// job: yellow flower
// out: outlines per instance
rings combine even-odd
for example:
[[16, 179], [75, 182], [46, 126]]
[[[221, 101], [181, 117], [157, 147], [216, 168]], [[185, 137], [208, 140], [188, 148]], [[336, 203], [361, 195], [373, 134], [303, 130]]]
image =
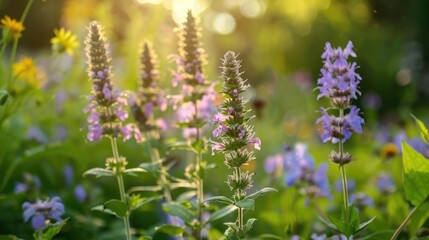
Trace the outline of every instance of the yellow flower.
[[13, 70], [14, 76], [15, 76], [20, 79], [23, 80], [27, 81], [29, 85], [30, 85], [37, 88], [37, 87], [41, 86], [42, 82], [38, 80], [39, 71], [37, 67], [31, 58], [27, 57], [23, 57], [20, 61], [20, 62], [13, 64]]
[[1, 18], [1, 27], [4, 28], [3, 31], [3, 36], [8, 40], [12, 37], [15, 39], [19, 39], [17, 38], [21, 37], [21, 32], [25, 29], [22, 23], [10, 18], [10, 17], [6, 15], [2, 20]]
[[395, 144], [391, 143], [388, 143], [384, 145], [381, 150], [380, 153], [382, 159], [389, 159], [394, 157], [398, 155], [399, 154], [399, 150], [397, 146]]
[[69, 31], [67, 31], [63, 28], [59, 29], [55, 29], [54, 31], [55, 35], [56, 36], [51, 39], [52, 48], [54, 52], [61, 53], [66, 52], [71, 55], [73, 55], [73, 50], [79, 46], [79, 44], [76, 40], [76, 36], [74, 35]]

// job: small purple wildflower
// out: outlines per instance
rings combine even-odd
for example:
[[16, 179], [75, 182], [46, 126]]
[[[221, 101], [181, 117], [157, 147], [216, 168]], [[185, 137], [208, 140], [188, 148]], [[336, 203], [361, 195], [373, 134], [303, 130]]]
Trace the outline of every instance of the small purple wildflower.
[[267, 157], [264, 164], [264, 168], [267, 173], [271, 174], [278, 170], [278, 171], [282, 171], [283, 170], [284, 160], [282, 155], [281, 154], [278, 154], [274, 155]]
[[38, 193], [41, 187], [41, 183], [39, 178], [36, 176], [28, 173], [24, 173], [23, 178], [24, 181], [15, 183], [15, 186], [14, 191], [16, 194], [23, 193]]
[[50, 200], [41, 201], [39, 199], [33, 204], [26, 202], [22, 205], [24, 210], [23, 215], [24, 221], [26, 222], [31, 219], [32, 225], [35, 230], [40, 230], [44, 228], [50, 221], [50, 220], [54, 220], [58, 222], [62, 222], [61, 216], [65, 213], [64, 206], [59, 197], [54, 197]]
[[374, 207], [374, 203], [371, 197], [364, 193], [363, 193], [357, 192], [359, 193], [354, 193], [350, 195], [350, 204], [354, 204], [359, 208], [370, 207]]
[[301, 192], [307, 195], [318, 197], [324, 197], [331, 198], [329, 186], [329, 182], [327, 176], [327, 164], [321, 164], [316, 170], [314, 158], [308, 153], [306, 144], [297, 143], [294, 149], [285, 153], [284, 158], [285, 180], [286, 186], [291, 186], [295, 185], [301, 188]]
[[74, 170], [72, 166], [73, 165], [68, 164], [64, 166], [63, 171], [65, 182], [67, 186], [69, 186], [73, 183], [74, 175]]
[[391, 176], [386, 174], [382, 174], [378, 176], [377, 183], [377, 188], [380, 192], [381, 194], [386, 195], [387, 195], [395, 191], [396, 187], [395, 188], [395, 184]]
[[85, 189], [82, 185], [77, 185], [74, 189], [74, 195], [77, 201], [81, 202], [82, 204], [87, 198], [87, 193]]

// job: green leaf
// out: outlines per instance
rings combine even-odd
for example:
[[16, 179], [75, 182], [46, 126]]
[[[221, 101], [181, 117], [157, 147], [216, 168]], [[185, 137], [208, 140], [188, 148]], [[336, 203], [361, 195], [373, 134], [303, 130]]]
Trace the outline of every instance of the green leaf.
[[142, 168], [129, 168], [131, 169], [126, 169], [123, 173], [124, 175], [137, 176], [138, 176], [137, 173], [147, 172], [146, 171], [146, 170]]
[[95, 175], [96, 177], [107, 176], [115, 176], [115, 173], [114, 175], [113, 171], [101, 168], [94, 168], [87, 170], [83, 175], [83, 176], [90, 175]]
[[276, 235], [270, 234], [262, 234], [258, 236], [254, 239], [271, 239], [278, 240], [282, 240], [285, 238]]
[[107, 201], [104, 205], [99, 205], [95, 207], [94, 207], [90, 210], [96, 211], [100, 211], [117, 216], [117, 217], [122, 218], [126, 216], [127, 216], [127, 205], [123, 202], [119, 200], [118, 200], [115, 199]]
[[264, 188], [260, 190], [245, 197], [245, 199], [255, 199], [266, 194], [266, 193], [273, 192], [278, 192], [278, 190], [275, 190], [277, 189], [266, 187], [268, 188]]
[[420, 131], [420, 135], [422, 140], [427, 144], [429, 144], [429, 132], [427, 128], [426, 127], [423, 122], [413, 115], [411, 113], [411, 115], [414, 119], [415, 120], [418, 127]]
[[245, 231], [248, 232], [252, 229], [254, 222], [258, 219], [252, 218], [250, 218], [250, 220], [249, 218], [244, 226]]
[[237, 208], [237, 207], [232, 205], [228, 205], [218, 210], [211, 214], [209, 220], [208, 218], [207, 223], [213, 222], [226, 216], [230, 214], [236, 210]]
[[372, 222], [376, 217], [374, 215], [374, 217], [363, 223], [359, 224], [358, 228], [355, 230], [354, 234], [355, 234], [361, 231], [362, 230]]
[[19, 238], [14, 235], [0, 235], [0, 240], [25, 240], [20, 238]]
[[0, 106], [3, 106], [6, 102], [9, 96], [9, 92], [5, 90], [0, 90]]
[[131, 211], [135, 210], [139, 208], [144, 205], [153, 201], [159, 200], [163, 198], [163, 196], [159, 195], [161, 196], [150, 197], [144, 198], [140, 198], [140, 200], [138, 202], [131, 205]]
[[148, 163], [143, 163], [139, 165], [140, 167], [140, 168], [144, 169], [144, 170], [156, 175], [156, 174], [160, 172], [160, 167], [158, 163], [150, 162]]
[[191, 222], [193, 218], [191, 211], [180, 204], [175, 202], [172, 202], [168, 203], [164, 203], [163, 206], [163, 210], [171, 215], [179, 217], [186, 222]]
[[208, 198], [203, 201], [203, 203], [215, 202], [225, 204], [234, 204], [234, 201], [231, 199], [225, 196], [215, 196]]
[[134, 187], [128, 190], [128, 193], [130, 193], [142, 191], [154, 192], [158, 192], [162, 190], [162, 187], [160, 186], [137, 186], [139, 187]]
[[428, 199], [429, 193], [429, 160], [424, 157], [410, 146], [404, 142], [402, 143], [403, 161], [404, 183], [404, 187], [406, 198], [409, 201], [415, 206], [417, 206], [421, 204]]
[[50, 240], [61, 231], [62, 228], [66, 223], [68, 219], [65, 219], [64, 221], [58, 222], [54, 224], [49, 224], [47, 228], [43, 231], [43, 239], [46, 240]]
[[152, 237], [148, 236], [142, 236], [137, 239], [139, 240], [152, 240]]
[[198, 139], [198, 140], [192, 143], [192, 150], [196, 153], [203, 153], [205, 149], [204, 148], [204, 141], [202, 139]]
[[408, 229], [410, 236], [413, 236], [417, 234], [420, 229], [429, 217], [429, 201], [426, 201], [420, 208], [419, 206], [419, 210], [415, 212], [410, 221], [410, 223]]
[[168, 150], [192, 150], [192, 146], [188, 142], [180, 141], [181, 142], [176, 142], [168, 144], [166, 146]]
[[241, 200], [235, 203], [235, 206], [245, 209], [254, 210], [254, 200], [252, 199], [245, 199]]
[[207, 236], [208, 240], [217, 240], [222, 239], [223, 235], [223, 233], [218, 230], [214, 228], [212, 228], [207, 230]]
[[165, 224], [158, 227], [155, 227], [155, 230], [161, 232], [165, 233], [171, 236], [177, 236], [182, 235], [185, 230], [185, 227], [170, 225]]

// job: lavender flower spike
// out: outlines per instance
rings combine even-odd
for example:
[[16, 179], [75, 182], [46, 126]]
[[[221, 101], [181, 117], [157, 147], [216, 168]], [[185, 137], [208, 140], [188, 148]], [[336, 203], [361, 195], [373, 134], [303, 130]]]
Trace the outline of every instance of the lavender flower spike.
[[[123, 131], [123, 123], [128, 116], [128, 114], [124, 109], [127, 104], [127, 100], [125, 95], [115, 90], [114, 86], [111, 80], [111, 60], [108, 51], [108, 46], [101, 26], [98, 22], [94, 21], [89, 24], [89, 33], [85, 41], [88, 69], [88, 75], [92, 84], [92, 94], [89, 98], [89, 103], [83, 112], [90, 113], [87, 119], [89, 132], [86, 138], [90, 141], [97, 141], [103, 136], [107, 136], [115, 138], [121, 136], [125, 139], [129, 139], [132, 136], [138, 137], [140, 135], [137, 128], [126, 127], [128, 131]], [[137, 137], [135, 141], [141, 141]]]

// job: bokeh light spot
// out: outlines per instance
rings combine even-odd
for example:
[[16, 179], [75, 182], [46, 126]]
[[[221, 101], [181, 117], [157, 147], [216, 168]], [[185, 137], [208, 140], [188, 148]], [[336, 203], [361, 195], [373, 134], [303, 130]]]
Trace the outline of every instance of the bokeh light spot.
[[225, 35], [229, 34], [234, 31], [236, 26], [236, 22], [234, 18], [231, 14], [227, 13], [218, 13], [214, 19], [213, 24], [213, 28], [217, 33]]
[[240, 6], [240, 11], [243, 16], [250, 18], [255, 18], [260, 16], [263, 15], [266, 9], [266, 4], [261, 0], [244, 0]]

